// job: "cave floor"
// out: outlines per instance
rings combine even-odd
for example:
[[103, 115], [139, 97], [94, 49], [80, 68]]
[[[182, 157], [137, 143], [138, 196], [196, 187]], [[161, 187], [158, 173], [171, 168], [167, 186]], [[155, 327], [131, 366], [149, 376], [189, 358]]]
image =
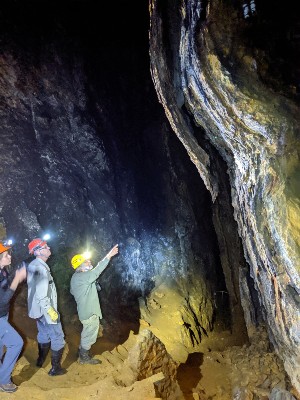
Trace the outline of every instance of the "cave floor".
[[[229, 400], [233, 398], [234, 394], [240, 393], [241, 398], [248, 398], [267, 399], [274, 386], [286, 388], [286, 377], [281, 363], [276, 356], [270, 349], [266, 333], [261, 331], [253, 338], [250, 345], [245, 337], [238, 333], [232, 334], [227, 329], [223, 331], [219, 329], [204, 339], [194, 352], [190, 354], [186, 362], [179, 365], [177, 373], [177, 378], [182, 394], [175, 399], [193, 400], [198, 399], [204, 400], [215, 399]], [[30, 322], [25, 331], [32, 329], [31, 334], [27, 337], [22, 355], [16, 365], [13, 375], [13, 380], [19, 387], [17, 392], [9, 395], [0, 392], [0, 399], [32, 399], [41, 400], [46, 399], [77, 400], [98, 398], [103, 400], [113, 398], [117, 400], [148, 400], [156, 398], [155, 393], [151, 379], [145, 379], [125, 387], [121, 383], [123, 374], [126, 375], [127, 371], [119, 367], [124, 360], [124, 354], [121, 350], [122, 345], [118, 345], [105, 335], [99, 339], [92, 349], [96, 357], [103, 362], [98, 365], [81, 365], [77, 363], [77, 351], [79, 340], [79, 333], [77, 329], [70, 327], [66, 334], [67, 345], [62, 365], [69, 371], [65, 376], [50, 377], [47, 373], [50, 368], [50, 357], [48, 356], [42, 368], [35, 368], [35, 362], [37, 355], [37, 345], [34, 339], [35, 327]], [[135, 335], [131, 332], [125, 344], [128, 348], [135, 344]]]

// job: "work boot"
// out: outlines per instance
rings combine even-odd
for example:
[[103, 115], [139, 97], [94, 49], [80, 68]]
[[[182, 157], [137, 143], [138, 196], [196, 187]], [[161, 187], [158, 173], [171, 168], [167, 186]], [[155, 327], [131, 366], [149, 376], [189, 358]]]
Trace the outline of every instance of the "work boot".
[[38, 343], [38, 352], [39, 350], [38, 358], [36, 362], [36, 366], [41, 368], [46, 358], [50, 348], [51, 342], [47, 342], [49, 343]]
[[48, 373], [51, 376], [62, 375], [66, 373], [67, 371], [67, 370], [61, 367], [61, 361], [64, 348], [61, 348], [61, 349], [57, 351], [51, 350], [51, 361], [52, 367]]
[[0, 384], [0, 391], [9, 393], [13, 393], [13, 392], [17, 391], [18, 387], [13, 383], [11, 382], [7, 384]]
[[80, 348], [79, 351], [79, 355], [78, 362], [81, 364], [94, 364], [92, 365], [100, 364], [101, 362], [100, 360], [93, 358], [90, 356], [89, 351], [82, 348]]

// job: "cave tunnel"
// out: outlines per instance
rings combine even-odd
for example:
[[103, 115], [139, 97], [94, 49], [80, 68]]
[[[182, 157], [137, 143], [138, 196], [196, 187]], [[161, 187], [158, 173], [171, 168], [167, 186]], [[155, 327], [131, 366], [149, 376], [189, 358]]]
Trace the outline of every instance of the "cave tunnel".
[[[81, 398], [152, 399], [299, 399], [300, 379], [299, 372], [300, 315], [299, 247], [299, 20], [292, 8], [275, 2], [245, 1], [116, 0], [112, 3], [98, 4], [95, 0], [27, 1], [3, 1], [0, 6], [0, 77], [1, 153], [0, 176], [1, 193], [0, 238], [3, 244], [13, 239], [11, 277], [24, 260], [27, 266], [34, 258], [28, 255], [28, 245], [34, 239], [48, 233], [51, 256], [47, 259], [58, 293], [58, 306], [66, 342], [62, 362], [68, 373], [59, 377], [49, 377], [50, 352], [42, 368], [37, 368], [37, 330], [35, 320], [28, 317], [27, 304], [28, 289], [25, 281], [19, 285], [10, 305], [10, 321], [23, 338], [24, 346], [11, 377], [19, 388], [12, 396], [16, 399]], [[97, 264], [116, 243], [120, 249], [99, 277], [99, 296], [103, 316], [98, 339], [91, 349], [99, 365], [82, 365], [76, 361], [82, 326], [69, 282], [75, 272], [71, 265], [72, 257], [89, 249], [93, 265]]]

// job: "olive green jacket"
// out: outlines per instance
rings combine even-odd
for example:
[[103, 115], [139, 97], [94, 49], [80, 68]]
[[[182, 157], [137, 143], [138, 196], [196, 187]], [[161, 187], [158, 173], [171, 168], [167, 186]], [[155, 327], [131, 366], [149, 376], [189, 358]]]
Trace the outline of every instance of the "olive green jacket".
[[89, 318], [93, 315], [98, 315], [101, 320], [102, 314], [99, 301], [98, 292], [96, 288], [96, 281], [99, 276], [104, 270], [107, 266], [109, 262], [109, 259], [105, 258], [97, 264], [96, 267], [88, 271], [81, 272], [76, 270], [71, 279], [70, 287], [70, 291], [76, 300], [79, 319], [81, 321], [85, 320]]

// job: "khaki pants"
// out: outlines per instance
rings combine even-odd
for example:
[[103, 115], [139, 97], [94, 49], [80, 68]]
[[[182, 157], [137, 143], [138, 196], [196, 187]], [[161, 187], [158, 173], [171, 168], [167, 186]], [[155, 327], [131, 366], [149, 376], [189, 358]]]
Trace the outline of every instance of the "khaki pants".
[[96, 315], [92, 315], [89, 319], [83, 320], [81, 322], [83, 326], [82, 333], [81, 331], [81, 336], [80, 347], [88, 351], [91, 347], [96, 341], [98, 336], [99, 326], [100, 326], [99, 317]]

